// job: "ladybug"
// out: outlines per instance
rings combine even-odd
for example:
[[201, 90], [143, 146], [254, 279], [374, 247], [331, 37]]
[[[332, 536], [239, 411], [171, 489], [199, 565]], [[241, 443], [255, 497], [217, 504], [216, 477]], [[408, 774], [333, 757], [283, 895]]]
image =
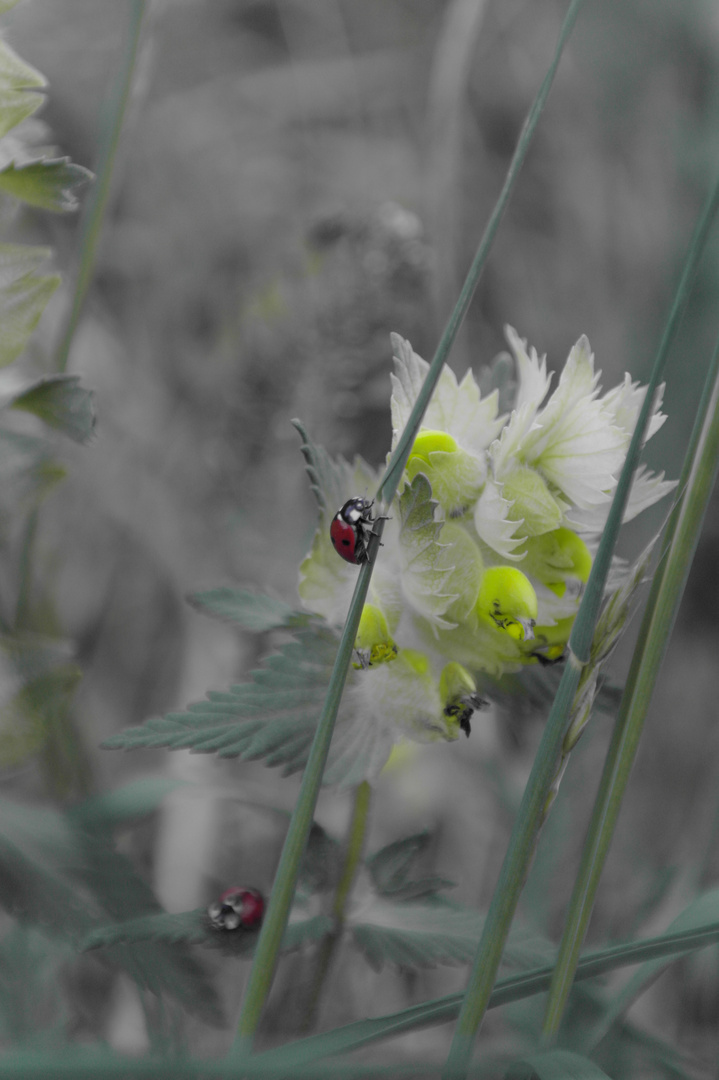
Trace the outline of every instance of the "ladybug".
[[228, 889], [222, 893], [218, 900], [210, 904], [207, 910], [207, 914], [212, 927], [218, 930], [233, 931], [239, 929], [259, 929], [264, 915], [265, 902], [261, 893], [255, 889], [234, 886]]
[[330, 525], [330, 538], [337, 553], [346, 561], [352, 564], [359, 564], [368, 561], [367, 545], [372, 532], [374, 521], [371, 515], [372, 502], [360, 497], [355, 497], [348, 500], [335, 515]]

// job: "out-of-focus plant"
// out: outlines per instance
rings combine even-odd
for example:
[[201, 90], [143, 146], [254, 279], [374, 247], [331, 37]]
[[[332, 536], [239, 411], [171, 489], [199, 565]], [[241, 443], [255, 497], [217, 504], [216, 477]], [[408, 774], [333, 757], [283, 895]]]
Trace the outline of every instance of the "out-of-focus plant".
[[[58, 637], [33, 586], [33, 554], [40, 504], [65, 476], [52, 442], [41, 432], [44, 425], [81, 444], [91, 439], [95, 420], [92, 396], [76, 375], [38, 373], [36, 364], [21, 359], [28, 341], [60, 279], [58, 273], [44, 273], [39, 269], [52, 258], [50, 249], [4, 241], [0, 243], [0, 406], [3, 414], [0, 429], [0, 503], [4, 553], [14, 591], [0, 598], [2, 685], [0, 711], [0, 768], [14, 767], [39, 754], [50, 789], [58, 793], [70, 792], [79, 781], [83, 766], [78, 757], [69, 707], [80, 675], [67, 643]], [[10, 218], [21, 205], [60, 213], [78, 209], [76, 189], [90, 178], [88, 170], [44, 148], [46, 128], [33, 117], [44, 101], [45, 78], [19, 57], [5, 41], [0, 41], [0, 197]]]
[[[437, 1072], [439, 1060], [363, 1065], [337, 1055], [412, 1029], [459, 1018], [444, 1076], [458, 1079], [473, 1071], [474, 1042], [487, 1009], [551, 991], [542, 1032], [532, 1018], [501, 1060], [481, 1060], [479, 1069], [521, 1076], [605, 1076], [603, 1054], [681, 1075], [682, 1054], [661, 1039], [647, 1040], [621, 1013], [668, 959], [719, 940], [719, 900], [715, 889], [698, 896], [663, 935], [579, 955], [596, 887], [678, 597], [716, 471], [717, 364], [714, 360], [660, 555], [653, 594], [619, 716], [558, 961], [544, 940], [528, 940], [512, 922], [540, 835], [571, 752], [591, 719], [604, 665], [627, 624], [652, 558], [652, 545], [630, 566], [615, 560], [614, 549], [621, 524], [675, 488], [638, 464], [644, 443], [661, 425], [662, 369], [719, 201], [715, 187], [696, 227], [648, 387], [626, 380], [603, 394], [587, 338], [577, 340], [552, 392], [545, 362], [513, 329], [506, 330], [517, 371], [510, 372], [503, 358], [477, 380], [470, 371], [459, 384], [445, 361], [464, 317], [539, 119], [581, 0], [572, 0], [555, 57], [525, 125], [502, 192], [434, 359], [427, 365], [404, 339], [394, 335], [393, 444], [382, 476], [361, 461], [334, 460], [296, 423], [319, 512], [318, 532], [300, 569], [300, 608], [242, 589], [219, 589], [194, 596], [198, 609], [257, 633], [277, 632], [278, 648], [246, 682], [109, 739], [112, 748], [164, 747], [254, 759], [304, 774], [262, 926], [263, 899], [248, 881], [225, 890], [207, 910], [165, 913], [113, 841], [114, 829], [155, 808], [168, 786], [156, 780], [84, 801], [64, 812], [21, 812], [8, 803], [0, 833], [0, 897], [21, 928], [3, 942], [7, 969], [24, 970], [40, 954], [47, 970], [60, 963], [65, 950], [92, 954], [135, 979], [156, 1051], [182, 1046], [175, 1004], [214, 1024], [222, 1018], [217, 996], [189, 948], [194, 945], [254, 959], [230, 1055], [216, 1062], [160, 1054], [133, 1062], [100, 1049], [61, 1058], [71, 1075], [338, 1076]], [[447, 899], [448, 881], [419, 871], [428, 836], [405, 836], [367, 857], [364, 849], [373, 782], [405, 741], [441, 743], [467, 737], [504, 675], [520, 672], [528, 684], [548, 678], [558, 686], [487, 916]], [[303, 1033], [314, 1027], [335, 955], [350, 942], [375, 969], [389, 963], [405, 970], [475, 960], [465, 992], [257, 1053], [253, 1044], [278, 961], [289, 950], [306, 948], [314, 967], [299, 1025]], [[83, 442], [93, 427], [87, 395], [70, 376], [54, 376], [29, 383], [5, 405], [31, 411]], [[0, 993], [6, 1036], [20, 1048], [0, 1065], [0, 1075], [52, 1074], [58, 1061], [27, 1049], [30, 1037], [58, 1038], [59, 1012], [40, 1022]], [[353, 788], [353, 809], [343, 845], [313, 822], [322, 782]], [[55, 279], [35, 278], [32, 259], [15, 283], [28, 334]], [[48, 685], [45, 667], [23, 689], [22, 709], [32, 712], [36, 698], [62, 713], [66, 687]], [[28, 191], [37, 192], [39, 176], [81, 177], [68, 162], [40, 160], [13, 165], [11, 184], [27, 168]], [[642, 961], [618, 1006], [586, 979]], [[27, 571], [8, 636], [19, 637], [31, 606]], [[8, 52], [5, 67], [27, 83], [13, 87], [23, 97], [39, 77]], [[42, 485], [36, 482], [24, 551], [27, 559]], [[521, 971], [497, 979], [503, 958]], [[55, 951], [37, 945], [51, 937]]]

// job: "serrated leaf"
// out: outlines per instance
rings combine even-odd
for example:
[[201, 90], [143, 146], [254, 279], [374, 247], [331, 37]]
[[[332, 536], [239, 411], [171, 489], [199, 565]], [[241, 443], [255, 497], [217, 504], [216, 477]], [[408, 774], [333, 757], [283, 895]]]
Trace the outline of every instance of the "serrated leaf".
[[[160, 908], [149, 887], [135, 872], [129, 860], [115, 851], [106, 833], [89, 833], [61, 814], [3, 801], [0, 805], [0, 904], [21, 922], [36, 926], [76, 944], [110, 917], [118, 921], [157, 912]], [[128, 972], [139, 984], [157, 994], [168, 994], [210, 1024], [221, 1024], [223, 1019], [216, 994], [199, 963], [182, 947], [149, 941], [141, 946], [119, 944], [107, 949], [105, 959]]]
[[324, 700], [337, 648], [337, 636], [327, 628], [318, 625], [297, 633], [295, 640], [282, 646], [280, 651], [267, 659], [263, 668], [251, 673], [252, 682], [232, 686], [227, 693], [209, 692], [207, 700], [189, 706], [188, 710], [148, 720], [144, 725], [118, 733], [103, 744], [104, 748], [123, 749], [164, 746], [173, 749], [189, 749], [195, 752], [216, 753], [222, 757], [265, 758], [270, 765], [282, 765], [287, 774], [303, 767]]
[[138, 819], [156, 811], [169, 793], [181, 787], [186, 786], [187, 782], [164, 775], [143, 777], [111, 792], [86, 799], [72, 807], [68, 812], [69, 818], [79, 826], [87, 828], [98, 828], [111, 829]]
[[95, 178], [88, 169], [74, 163], [68, 158], [43, 158], [21, 163], [13, 161], [0, 171], [0, 189], [31, 206], [55, 212], [75, 211], [80, 203], [74, 190]]
[[506, 1074], [508, 1080], [569, 1080], [608, 1080], [607, 1074], [588, 1058], [568, 1050], [557, 1049], [535, 1053], [524, 1058], [510, 1067]]
[[366, 865], [376, 889], [381, 893], [393, 892], [404, 885], [417, 860], [425, 852], [430, 841], [430, 833], [422, 832], [391, 843], [380, 850], [366, 860]]
[[43, 98], [40, 94], [14, 90], [0, 89], [0, 138], [4, 137], [15, 127], [34, 113], [43, 102]]
[[35, 328], [48, 301], [60, 283], [59, 275], [37, 276], [28, 272], [0, 291], [0, 324], [2, 331], [0, 338], [0, 367], [6, 366], [16, 359], [24, 349], [30, 335]]
[[394, 902], [378, 897], [370, 906], [351, 913], [346, 921], [355, 941], [372, 967], [378, 970], [387, 962], [405, 968], [421, 968], [444, 964], [467, 963], [475, 953], [484, 920], [478, 912], [458, 906], [438, 898], [422, 901]]
[[305, 625], [311, 617], [307, 613], [295, 611], [291, 607], [281, 600], [247, 590], [234, 588], [218, 588], [209, 591], [193, 594], [188, 597], [188, 602], [198, 610], [210, 616], [229, 622], [256, 633], [260, 633], [282, 627]]
[[[109, 948], [113, 946], [154, 942], [160, 942], [167, 945], [188, 944], [201, 944], [237, 955], [252, 955], [257, 941], [257, 932], [250, 930], [223, 931], [213, 928], [209, 922], [205, 908], [198, 908], [191, 911], [179, 913], [158, 912], [127, 921], [95, 927], [79, 944], [79, 949], [83, 952]], [[333, 927], [330, 916], [317, 916], [309, 919], [302, 919], [289, 923], [284, 934], [281, 947], [282, 951], [289, 951], [311, 942], [319, 940]]]
[[304, 457], [311, 488], [319, 506], [324, 521], [329, 525], [329, 520], [349, 497], [361, 493], [351, 490], [353, 466], [340, 457], [333, 459], [324, 448], [312, 442], [301, 421], [296, 419], [291, 422], [302, 438], [301, 451]]
[[79, 951], [83, 952], [123, 944], [153, 941], [161, 941], [167, 944], [203, 942], [210, 933], [206, 911], [203, 907], [188, 912], [176, 913], [158, 912], [121, 922], [100, 926], [91, 931], [78, 945]]
[[41, 378], [31, 383], [11, 400], [11, 407], [34, 414], [50, 426], [59, 430], [79, 444], [87, 443], [93, 436], [96, 420], [93, 393], [80, 385], [80, 376], [59, 374]]
[[[0, 39], [0, 91], [32, 89], [39, 89], [47, 86], [47, 81], [42, 74], [19, 57], [6, 41]], [[0, 12], [6, 9], [0, 8]]]
[[418, 473], [410, 485], [405, 486], [399, 501], [400, 525], [400, 542], [402, 586], [413, 608], [438, 628], [450, 628], [456, 625], [442, 617], [457, 596], [446, 591], [445, 585], [454, 568], [443, 566], [444, 547], [439, 540], [443, 521], [434, 519], [438, 504], [433, 500], [430, 482], [424, 474]]
[[50, 248], [20, 244], [0, 243], [0, 289], [28, 273], [37, 269], [51, 258], [53, 252]]

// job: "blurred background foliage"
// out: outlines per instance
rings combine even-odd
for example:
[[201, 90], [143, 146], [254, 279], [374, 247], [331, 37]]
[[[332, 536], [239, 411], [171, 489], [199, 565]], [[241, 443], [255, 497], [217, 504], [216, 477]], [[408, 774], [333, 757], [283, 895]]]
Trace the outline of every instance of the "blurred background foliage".
[[[263, 766], [161, 754], [111, 755], [97, 749], [103, 737], [239, 679], [270, 643], [209, 622], [184, 603], [186, 593], [223, 584], [245, 583], [295, 602], [297, 569], [314, 529], [314, 509], [290, 417], [300, 416], [314, 439], [333, 451], [381, 463], [389, 447], [389, 332], [396, 329], [429, 359], [503, 179], [526, 111], [550, 61], [565, 4], [551, 0], [157, 0], [148, 4], [139, 59], [94, 280], [68, 364], [98, 394], [98, 438], [89, 448], [57, 447], [69, 473], [40, 512], [32, 598], [37, 626], [71, 639], [83, 678], [72, 705], [76, 760], [70, 783], [49, 785], [61, 799], [109, 789], [128, 777], [166, 768], [193, 783], [171, 795], [159, 820], [135, 832], [131, 847], [166, 907], [180, 911], [206, 902], [230, 883], [269, 888], [296, 783]], [[567, 50], [536, 139], [452, 361], [457, 373], [489, 363], [504, 346], [502, 327], [508, 321], [557, 367], [581, 332], [589, 335], [606, 388], [630, 372], [644, 379], [693, 221], [716, 168], [719, 122], [719, 14], [710, 0], [588, 0]], [[590, 931], [597, 942], [665, 927], [696, 884], [717, 876], [716, 679], [719, 508], [712, 508]], [[539, 724], [505, 710], [477, 724], [468, 743], [419, 749], [378, 786], [369, 850], [421, 828], [431, 829], [425, 869], [456, 880], [458, 900], [485, 908], [536, 740]], [[26, 0], [6, 16], [8, 41], [50, 80], [50, 99], [43, 116], [64, 153], [93, 169], [128, 35], [130, 0]], [[599, 713], [572, 759], [523, 900], [525, 921], [552, 936], [559, 930], [609, 730], [609, 718]], [[719, 245], [708, 250], [668, 375], [668, 422], [649, 448], [649, 463], [676, 478], [716, 328]], [[691, 1038], [714, 1055], [719, 1005], [719, 953], [708, 950], [642, 999], [641, 1019], [649, 1029]], [[394, 1008], [464, 986], [462, 968], [410, 974], [343, 965], [335, 974], [322, 1026]], [[79, 223], [25, 211], [13, 232], [54, 245], [65, 278], [30, 348], [48, 371], [71, 294]], [[304, 977], [302, 955], [288, 959], [274, 994], [268, 1030], [293, 1030], [292, 995]], [[19, 797], [46, 798], [48, 774], [27, 761], [6, 771], [6, 787]], [[319, 807], [319, 821], [337, 838], [347, 825], [347, 796], [328, 793]], [[108, 1034], [118, 1046], [142, 1045], [141, 1023], [132, 1017]], [[237, 960], [221, 967], [230, 1017], [238, 1000]], [[627, 529], [626, 553], [637, 553], [649, 534]], [[415, 1050], [445, 1037], [432, 1030], [413, 1036]], [[513, 1007], [516, 1023], [531, 1030], [530, 1007]], [[614, 665], [620, 679], [631, 654], [628, 639]]]

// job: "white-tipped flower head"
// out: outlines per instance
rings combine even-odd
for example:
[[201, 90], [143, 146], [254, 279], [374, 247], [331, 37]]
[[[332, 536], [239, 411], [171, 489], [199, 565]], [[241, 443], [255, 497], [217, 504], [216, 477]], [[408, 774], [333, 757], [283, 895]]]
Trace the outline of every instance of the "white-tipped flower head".
[[[410, 452], [403, 480], [390, 511], [355, 644], [354, 670], [350, 673], [326, 779], [350, 783], [378, 774], [395, 744], [407, 738], [417, 741], [452, 740], [470, 729], [470, 715], [483, 704], [476, 691], [475, 672], [497, 677], [526, 665], [562, 657], [591, 567], [596, 535], [602, 531], [646, 389], [626, 377], [621, 384], [603, 395], [589, 342], [582, 336], [570, 352], [553, 391], [545, 359], [507, 327], [518, 376], [514, 407], [508, 416], [500, 416], [497, 389], [483, 397], [471, 371], [460, 380], [445, 366]], [[301, 566], [300, 595], [306, 607], [338, 627], [344, 623], [358, 568], [338, 558], [327, 533], [333, 514], [348, 500], [360, 495], [371, 500], [378, 480], [361, 461], [314, 470], [323, 501], [322, 521], [310, 553]], [[404, 428], [429, 368], [406, 341], [393, 334], [394, 368], [391, 404], [394, 448]], [[640, 468], [624, 519], [628, 519], [664, 496], [674, 485]], [[658, 394], [647, 438], [663, 424]]]

